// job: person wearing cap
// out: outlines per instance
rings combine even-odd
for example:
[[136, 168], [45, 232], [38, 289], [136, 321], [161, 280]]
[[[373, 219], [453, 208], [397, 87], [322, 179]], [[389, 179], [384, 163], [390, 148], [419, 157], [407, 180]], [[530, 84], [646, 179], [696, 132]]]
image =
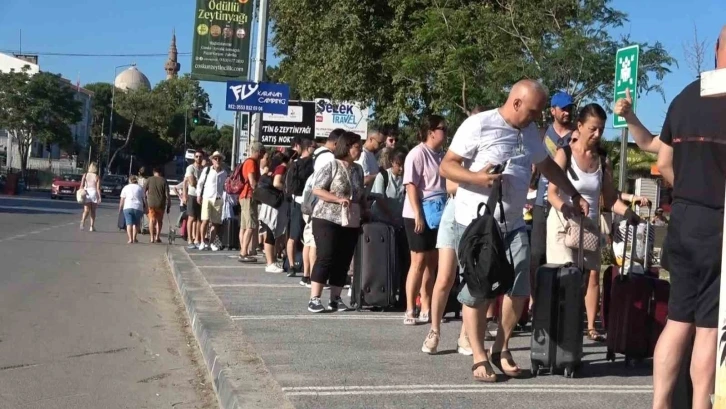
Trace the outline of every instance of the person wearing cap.
[[260, 179], [260, 159], [264, 156], [265, 152], [264, 146], [258, 142], [250, 144], [248, 158], [240, 165], [242, 169], [241, 174], [243, 187], [239, 197], [240, 209], [240, 252], [238, 261], [244, 263], [254, 263], [258, 259], [250, 254], [253, 246], [253, 237], [258, 228], [258, 207], [253, 203], [252, 198], [253, 193]]
[[668, 218], [666, 218], [664, 214], [664, 210], [661, 208], [657, 208], [651, 222], [655, 225], [658, 226], [665, 226], [669, 223]]
[[[575, 105], [572, 97], [567, 92], [558, 92], [551, 97], [550, 111], [553, 121], [546, 129], [543, 142], [550, 157], [554, 158], [557, 150], [569, 144], [571, 140], [572, 132], [575, 128], [573, 120], [573, 112]], [[534, 184], [538, 187], [532, 211], [532, 226], [530, 243], [531, 247], [530, 272], [533, 278], [537, 269], [546, 263], [547, 216], [551, 207], [547, 199], [548, 181], [546, 177], [536, 173]]]
[[211, 223], [209, 243], [201, 242], [199, 248], [201, 250], [211, 249], [213, 251], [221, 250], [214, 244], [213, 244], [222, 221], [222, 200], [224, 185], [227, 175], [223, 162], [225, 158], [220, 152], [216, 151], [210, 156], [212, 162], [212, 166], [206, 168], [201, 175], [197, 185], [197, 189], [199, 193], [197, 198], [198, 202], [201, 206], [201, 227], [202, 237]]

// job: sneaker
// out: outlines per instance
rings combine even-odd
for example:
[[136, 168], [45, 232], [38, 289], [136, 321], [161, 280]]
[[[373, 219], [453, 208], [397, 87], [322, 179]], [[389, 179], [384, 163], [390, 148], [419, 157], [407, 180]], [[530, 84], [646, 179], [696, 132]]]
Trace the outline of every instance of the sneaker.
[[468, 336], [463, 337], [465, 338], [459, 338], [457, 342], [457, 352], [460, 354], [467, 356], [472, 356], [473, 354], [468, 337]]
[[496, 338], [498, 330], [498, 324], [494, 318], [488, 318], [487, 320], [487, 324], [485, 336], [485, 341], [494, 341]]
[[308, 286], [308, 288], [311, 284], [310, 283], [310, 277], [302, 277], [299, 283], [302, 286]]
[[214, 244], [212, 244], [210, 245], [211, 251], [215, 252], [220, 251], [220, 248]]
[[417, 319], [418, 323], [420, 323], [425, 324], [430, 323], [430, 317], [429, 312], [421, 312], [418, 317]]
[[199, 246], [197, 244], [191, 243], [193, 244], [189, 244], [187, 247], [188, 250], [193, 250], [198, 249]]
[[290, 269], [289, 267], [289, 272], [287, 273], [287, 277], [293, 278], [291, 277], [296, 277], [297, 272], [298, 274], [297, 268], [293, 267], [291, 267]]
[[269, 273], [273, 273], [277, 274], [279, 273], [283, 273], [284, 271], [281, 267], [276, 264], [273, 263], [273, 264], [268, 265], [265, 270], [265, 272]]
[[307, 288], [311, 288], [312, 286], [311, 281], [312, 280], [308, 277], [306, 281], [305, 287]]
[[325, 307], [322, 304], [320, 297], [314, 297], [310, 299], [308, 307], [308, 311], [314, 313], [319, 313], [325, 311]]
[[198, 249], [201, 251], [203, 251], [207, 249], [208, 247], [209, 246], [205, 243], [201, 243], [198, 245]]
[[421, 350], [425, 353], [430, 354], [437, 354], [437, 349], [439, 342], [440, 337], [438, 333], [432, 329], [429, 332], [424, 342]]
[[348, 306], [345, 304], [340, 296], [339, 296], [334, 299], [331, 299], [328, 304], [328, 310], [333, 311], [345, 311], [349, 310]]

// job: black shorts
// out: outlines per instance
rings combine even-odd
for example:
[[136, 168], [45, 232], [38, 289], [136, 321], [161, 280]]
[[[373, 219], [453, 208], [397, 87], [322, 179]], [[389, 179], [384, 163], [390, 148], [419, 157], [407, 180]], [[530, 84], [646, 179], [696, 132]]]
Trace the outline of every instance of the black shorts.
[[189, 195], [187, 201], [187, 205], [186, 212], [188, 217], [191, 217], [197, 220], [201, 220], [201, 205], [197, 201], [197, 196], [193, 196]]
[[698, 328], [717, 328], [720, 290], [723, 213], [718, 210], [677, 201], [673, 205], [664, 250], [664, 265], [670, 274], [671, 286], [668, 313], [669, 320], [687, 323], [694, 323]]
[[260, 222], [260, 225], [263, 231], [263, 233], [266, 233], [265, 237], [264, 244], [273, 245], [273, 247], [276, 243], [276, 241], [274, 233], [264, 222]]
[[301, 205], [293, 201], [290, 205], [290, 211], [289, 226], [288, 230], [289, 234], [289, 239], [301, 242], [305, 224], [303, 219], [303, 215], [301, 209]]
[[403, 221], [410, 251], [417, 252], [426, 252], [437, 249], [436, 248], [438, 229], [433, 230], [429, 228], [427, 224], [424, 221], [424, 231], [420, 234], [415, 233], [415, 223], [414, 219], [404, 218]]

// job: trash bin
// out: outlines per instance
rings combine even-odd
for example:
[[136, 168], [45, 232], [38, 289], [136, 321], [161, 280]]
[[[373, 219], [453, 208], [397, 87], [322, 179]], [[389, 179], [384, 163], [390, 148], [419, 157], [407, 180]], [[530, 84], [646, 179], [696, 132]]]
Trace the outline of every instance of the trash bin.
[[18, 195], [18, 183], [21, 176], [17, 173], [8, 173], [5, 185], [4, 193], [8, 195]]

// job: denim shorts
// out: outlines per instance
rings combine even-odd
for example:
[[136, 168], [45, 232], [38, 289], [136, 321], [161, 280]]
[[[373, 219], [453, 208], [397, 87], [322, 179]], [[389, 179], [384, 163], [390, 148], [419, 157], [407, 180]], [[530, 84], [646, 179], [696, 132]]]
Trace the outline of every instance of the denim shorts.
[[458, 226], [455, 220], [455, 202], [453, 198], [449, 198], [444, 209], [438, 231], [436, 246], [437, 249], [452, 249], [458, 252], [458, 248], [457, 244], [458, 242], [456, 230]]
[[126, 225], [129, 226], [136, 225], [140, 225], [143, 215], [143, 211], [136, 209], [128, 208], [130, 209], [124, 209], [123, 212], [125, 220]]
[[[531, 291], [529, 270], [530, 268], [530, 245], [528, 236], [526, 226], [508, 233], [505, 238], [505, 246], [509, 246], [512, 256], [507, 250], [507, 256], [513, 264], [515, 273], [515, 278], [514, 283], [509, 293], [511, 297], [529, 297]], [[469, 292], [468, 287], [464, 285], [457, 298], [461, 303], [470, 307], [475, 307], [487, 300], [480, 298], [475, 297]], [[456, 222], [456, 246], [457, 248], [466, 227]]]

